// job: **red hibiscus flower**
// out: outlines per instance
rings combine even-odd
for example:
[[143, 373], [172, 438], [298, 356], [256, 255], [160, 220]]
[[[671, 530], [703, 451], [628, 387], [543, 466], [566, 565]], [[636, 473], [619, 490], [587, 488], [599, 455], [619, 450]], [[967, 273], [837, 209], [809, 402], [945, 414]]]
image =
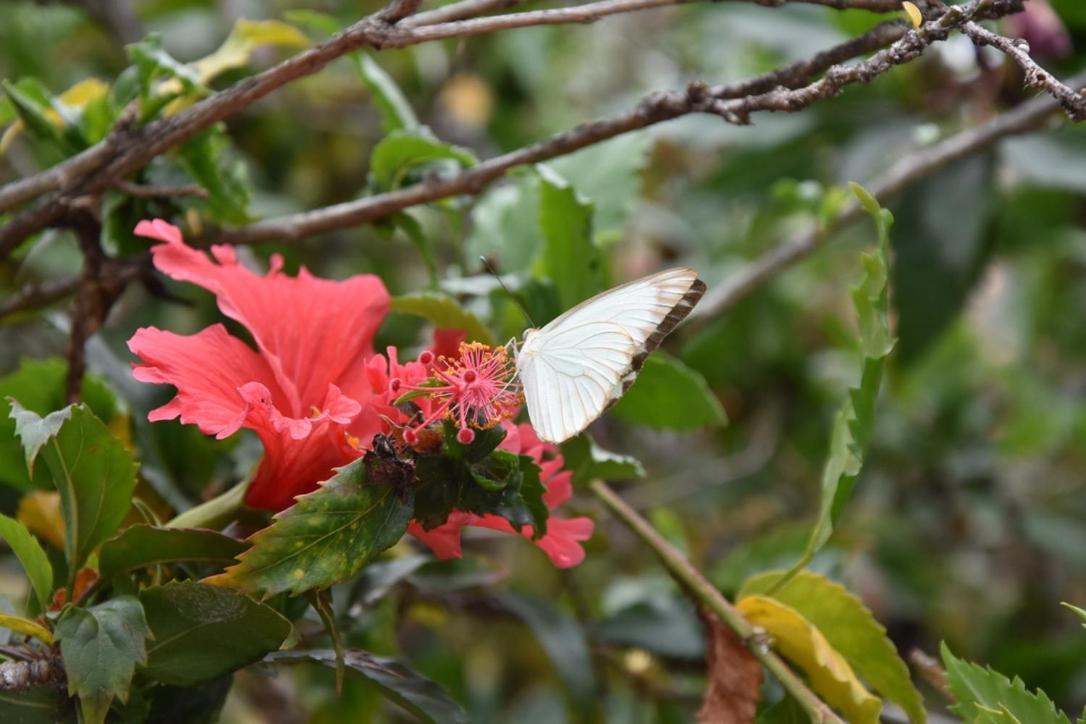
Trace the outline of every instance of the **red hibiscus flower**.
[[[552, 512], [572, 496], [571, 472], [563, 469], [564, 461], [556, 445], [541, 442], [529, 424], [516, 425], [507, 421], [502, 423], [508, 434], [499, 447], [512, 453], [528, 455], [541, 467], [541, 480], [547, 490], [543, 500]], [[426, 531], [417, 521], [409, 525], [408, 532], [429, 546], [438, 557], [444, 559], [461, 557], [461, 529], [465, 526], [481, 527], [514, 534], [518, 532], [509, 521], [498, 515], [477, 515], [455, 510], [444, 524]], [[556, 567], [565, 568], [576, 566], [583, 561], [585, 554], [581, 542], [591, 538], [595, 523], [588, 517], [562, 518], [552, 515], [547, 522], [547, 533], [535, 542], [549, 557]], [[532, 526], [525, 526], [519, 533], [530, 540], [533, 534]]]
[[276, 512], [292, 504], [294, 496], [311, 491], [337, 467], [355, 459], [382, 427], [378, 408], [388, 401], [371, 379], [372, 340], [389, 307], [389, 295], [378, 277], [362, 274], [339, 282], [316, 278], [303, 268], [295, 278], [281, 274], [282, 258], [274, 255], [267, 275], [256, 274], [239, 264], [232, 246], [213, 246], [212, 257], [185, 244], [178, 229], [161, 219], [140, 222], [135, 233], [164, 242], [151, 248], [155, 267], [170, 277], [202, 286], [216, 295], [220, 311], [249, 329], [257, 349], [230, 335], [220, 323], [187, 337], [151, 327], [138, 330], [127, 345], [144, 363], [134, 365], [134, 376], [140, 381], [174, 385], [178, 395], [148, 415], [151, 421], [177, 418], [221, 439], [244, 427], [255, 431], [264, 445], [265, 454], [246, 494], [246, 504]]

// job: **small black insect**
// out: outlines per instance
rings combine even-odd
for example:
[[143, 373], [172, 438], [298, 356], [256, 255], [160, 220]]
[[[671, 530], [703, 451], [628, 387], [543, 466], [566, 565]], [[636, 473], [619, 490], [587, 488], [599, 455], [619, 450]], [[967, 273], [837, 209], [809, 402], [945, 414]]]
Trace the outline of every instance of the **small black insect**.
[[372, 448], [363, 458], [367, 483], [391, 486], [404, 502], [413, 491], [415, 479], [415, 464], [413, 459], [401, 457], [392, 439], [387, 435], [379, 433], [373, 439]]

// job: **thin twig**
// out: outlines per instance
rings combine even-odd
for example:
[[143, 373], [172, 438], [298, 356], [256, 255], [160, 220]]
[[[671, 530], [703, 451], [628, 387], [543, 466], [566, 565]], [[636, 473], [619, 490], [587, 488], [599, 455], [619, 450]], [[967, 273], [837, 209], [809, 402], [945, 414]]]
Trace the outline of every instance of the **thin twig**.
[[125, 180], [121, 180], [113, 184], [115, 188], [131, 196], [141, 198], [168, 198], [185, 197], [208, 198], [208, 193], [204, 188], [196, 184], [190, 184], [174, 186], [139, 184]]
[[979, 46], [990, 45], [1000, 50], [1021, 68], [1024, 74], [1026, 84], [1040, 89], [1054, 97], [1072, 120], [1079, 121], [1086, 120], [1086, 97], [1076, 90], [1064, 84], [1034, 61], [1030, 54], [1029, 47], [1026, 43], [997, 34], [972, 21], [963, 25], [963, 32], [971, 38]]
[[46, 280], [27, 284], [16, 291], [0, 303], [0, 319], [4, 318], [22, 311], [38, 309], [45, 307], [68, 296], [74, 292], [79, 283], [79, 276], [72, 276], [67, 278]]
[[[605, 119], [585, 123], [550, 138], [488, 160], [457, 175], [429, 179], [409, 187], [301, 213], [268, 219], [235, 230], [225, 230], [217, 237], [222, 243], [255, 244], [274, 240], [295, 241], [320, 233], [355, 226], [389, 215], [408, 207], [458, 195], [477, 193], [511, 169], [561, 156], [619, 135], [692, 113], [714, 113], [733, 123], [746, 124], [751, 114], [758, 111], [797, 112], [820, 100], [836, 96], [847, 85], [868, 82], [897, 65], [913, 60], [930, 44], [947, 37], [954, 24], [972, 16], [986, 0], [977, 0], [962, 6], [955, 6], [919, 29], [897, 34], [897, 27], [879, 26], [860, 42], [845, 43], [849, 51], [830, 49], [803, 67], [790, 66], [791, 77], [782, 77], [777, 70], [745, 84], [755, 87], [772, 87], [767, 92], [728, 99], [740, 89], [732, 86], [709, 87], [697, 81], [684, 90], [652, 93], [624, 113]], [[781, 81], [791, 81], [794, 86], [799, 73], [823, 71], [826, 57], [843, 58], [848, 52], [861, 53], [895, 37], [889, 47], [854, 65], [832, 64], [822, 78], [796, 88], [780, 87]], [[988, 8], [989, 13], [1001, 10]]]
[[[979, 153], [1006, 137], [1035, 131], [1059, 109], [1057, 102], [1048, 96], [1039, 96], [976, 127], [962, 131], [927, 148], [912, 152], [865, 187], [882, 202], [954, 161]], [[844, 227], [864, 216], [856, 201], [850, 199], [832, 220], [819, 227], [803, 233], [758, 257], [721, 284], [708, 292], [691, 314], [692, 319], [703, 320], [721, 315], [730, 310], [767, 280], [812, 254]], [[1086, 72], [1067, 80], [1066, 84], [1074, 89], [1086, 86]]]
[[[0, 187], [0, 213], [51, 191], [66, 190], [68, 186], [91, 175], [96, 178], [79, 192], [100, 191], [146, 164], [150, 159], [217, 122], [235, 114], [276, 89], [299, 78], [316, 73], [334, 59], [365, 46], [377, 48], [401, 47], [440, 39], [493, 32], [539, 24], [582, 23], [608, 15], [679, 3], [684, 0], [607, 0], [572, 7], [463, 20], [467, 11], [484, 11], [499, 5], [482, 2], [458, 4], [459, 9], [442, 14], [435, 10], [406, 20], [402, 26], [394, 22], [405, 11], [398, 0], [385, 9], [365, 18], [323, 42], [203, 100], [173, 117], [161, 119], [135, 131], [113, 132], [96, 145], [39, 174]], [[33, 217], [15, 225], [15, 233], [0, 233], [0, 258], [10, 251], [10, 237], [28, 234], [59, 219], [64, 206], [55, 199]], [[744, 0], [758, 4], [777, 6], [790, 2], [810, 3], [839, 8], [862, 8], [886, 12], [897, 11], [894, 0]], [[447, 23], [432, 21], [452, 17]]]
[[588, 487], [614, 515], [655, 552], [669, 573], [708, 609], [735, 632], [747, 645], [752, 654], [769, 670], [797, 701], [814, 722], [829, 722], [843, 724], [842, 720], [805, 685], [786, 663], [768, 648], [759, 644], [753, 627], [683, 554], [663, 538], [646, 519], [626, 503], [603, 481], [595, 481]]

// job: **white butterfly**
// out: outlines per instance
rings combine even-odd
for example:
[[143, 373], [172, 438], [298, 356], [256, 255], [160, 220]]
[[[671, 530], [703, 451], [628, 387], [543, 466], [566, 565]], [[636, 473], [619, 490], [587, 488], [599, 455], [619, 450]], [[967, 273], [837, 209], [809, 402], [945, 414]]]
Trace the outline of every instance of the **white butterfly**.
[[559, 443], [581, 432], [623, 394], [633, 382], [647, 357], [691, 310], [705, 292], [705, 285], [691, 268], [676, 268], [648, 276], [611, 289], [575, 306], [540, 329], [528, 329], [516, 358], [516, 367], [522, 384], [532, 426], [543, 441]]

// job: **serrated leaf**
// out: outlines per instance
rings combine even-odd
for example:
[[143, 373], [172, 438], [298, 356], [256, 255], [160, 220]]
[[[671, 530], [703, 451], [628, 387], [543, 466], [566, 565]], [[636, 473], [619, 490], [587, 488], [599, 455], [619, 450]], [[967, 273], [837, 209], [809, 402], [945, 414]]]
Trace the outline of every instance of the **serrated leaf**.
[[412, 504], [400, 498], [401, 493], [392, 486], [366, 483], [363, 458], [337, 470], [335, 475], [314, 492], [298, 497], [293, 506], [277, 514], [272, 524], [249, 537], [252, 547], [238, 557], [239, 563], [206, 581], [252, 593], [263, 591], [265, 596], [285, 591], [294, 596], [311, 589], [324, 588], [350, 578], [377, 555], [397, 542], [403, 535], [412, 516]]
[[353, 56], [362, 80], [371, 93], [382, 118], [382, 127], [386, 134], [398, 130], [418, 128], [420, 124], [405, 96], [389, 75], [365, 53], [358, 53]]
[[633, 457], [612, 452], [599, 447], [586, 432], [561, 443], [561, 450], [564, 461], [564, 469], [569, 470], [573, 473], [573, 484], [578, 485], [585, 484], [595, 479], [610, 480], [619, 480], [642, 477], [646, 474], [640, 461]]
[[401, 186], [407, 175], [417, 167], [440, 161], [453, 161], [466, 168], [476, 165], [477, 161], [473, 153], [464, 148], [443, 142], [426, 134], [416, 131], [397, 130], [390, 133], [377, 144], [372, 153], [370, 160], [370, 169], [374, 181], [379, 190], [393, 190]]
[[132, 495], [136, 484], [136, 464], [131, 453], [84, 404], [74, 405], [43, 418], [12, 402], [12, 413], [16, 418], [16, 430], [27, 449], [29, 465], [39, 454], [45, 459], [61, 499], [61, 508], [65, 522], [65, 551], [70, 570], [74, 572], [81, 568], [91, 550], [115, 532], [131, 506]]
[[0, 513], [0, 535], [5, 541], [19, 560], [31, 583], [42, 611], [47, 609], [51, 599], [53, 583], [53, 570], [46, 554], [38, 541], [21, 522]]
[[926, 715], [922, 697], [911, 681], [908, 668], [887, 636], [886, 631], [860, 599], [840, 585], [812, 572], [802, 571], [777, 590], [767, 594], [784, 575], [782, 570], [757, 575], [746, 581], [736, 597], [740, 598], [755, 594], [766, 594], [796, 610], [824, 635], [827, 640], [851, 665], [857, 674], [886, 698], [900, 705], [914, 724], [926, 722]]
[[843, 656], [829, 643], [823, 634], [795, 609], [766, 596], [752, 595], [739, 600], [736, 607], [752, 625], [763, 628], [771, 635], [773, 647], [804, 670], [813, 689], [829, 704], [843, 713], [848, 721], [854, 724], [877, 724], [882, 703], [867, 691]]
[[147, 663], [140, 673], [156, 681], [175, 686], [191, 686], [210, 680], [259, 660], [268, 653], [278, 649], [291, 631], [291, 623], [273, 609], [231, 589], [206, 585], [191, 581], [174, 582], [145, 589], [138, 594], [153, 638], [147, 647]]
[[[53, 103], [75, 110], [83, 109], [94, 102], [105, 97], [109, 90], [109, 85], [96, 78], [91, 77], [83, 80], [73, 85], [54, 99]], [[25, 129], [26, 125], [22, 119], [17, 119], [4, 133], [0, 140], [0, 154], [5, 153], [9, 145]], [[42, 103], [39, 107], [44, 118], [58, 128], [64, 127], [65, 122], [60, 113]], [[8, 107], [14, 111], [15, 107], [14, 102], [9, 100]], [[6, 122], [0, 118], [0, 124]]]
[[428, 320], [436, 327], [446, 329], [463, 329], [467, 334], [467, 340], [481, 342], [485, 344], [492, 344], [492, 336], [484, 324], [473, 314], [461, 306], [451, 297], [440, 293], [424, 292], [395, 296], [390, 299], [390, 311], [421, 317]]
[[971, 722], [979, 718], [983, 710], [997, 713], [1003, 711], [1024, 724], [1070, 724], [1068, 717], [1057, 709], [1049, 697], [1041, 689], [1034, 692], [1027, 690], [1023, 681], [1016, 676], [1012, 681], [999, 672], [956, 658], [944, 642], [941, 646], [941, 655], [946, 671], [949, 688], [959, 702], [951, 708], [965, 720]]
[[[356, 672], [378, 686], [387, 697], [424, 721], [439, 723], [468, 721], [465, 712], [438, 684], [421, 676], [395, 659], [380, 657], [358, 649], [345, 651], [344, 662], [349, 670]], [[278, 652], [270, 654], [264, 660], [274, 663], [294, 664], [311, 662], [331, 668], [335, 667], [336, 659], [335, 652], [328, 650], [313, 650], [315, 651]]]
[[90, 608], [70, 607], [59, 620], [55, 633], [60, 645], [70, 694], [79, 696], [84, 721], [96, 724], [104, 722], [112, 700], [116, 698], [127, 702], [132, 677], [137, 665], [146, 663], [146, 640], [150, 633], [140, 602], [134, 596], [124, 595], [106, 601]]
[[40, 624], [32, 620], [18, 616], [4, 613], [0, 613], [0, 627], [14, 632], [33, 637], [38, 639], [47, 645], [52, 645], [54, 637], [50, 631]]
[[299, 30], [293, 26], [277, 20], [261, 20], [255, 21], [242, 18], [237, 21], [224, 42], [215, 52], [191, 64], [199, 81], [205, 85], [226, 71], [245, 66], [256, 49], [263, 46], [271, 46], [291, 48], [304, 48], [310, 45], [309, 39]]
[[104, 542], [99, 552], [99, 574], [104, 579], [125, 572], [152, 565], [174, 563], [186, 561], [199, 562], [223, 562], [232, 561], [248, 547], [245, 543], [212, 530], [200, 529], [165, 528], [141, 524], [128, 527], [114, 537]]
[[888, 268], [889, 230], [894, 217], [879, 207], [872, 196], [855, 183], [853, 189], [867, 210], [872, 211], [878, 234], [878, 242], [875, 251], [862, 255], [865, 276], [850, 292], [859, 317], [860, 345], [863, 357], [860, 385], [849, 390], [847, 399], [835, 418], [827, 457], [821, 474], [821, 500], [819, 514], [802, 557], [781, 581], [787, 580], [805, 566], [828, 540], [845, 505], [852, 493], [862, 467], [864, 453], [874, 426], [874, 412], [886, 358], [896, 342], [889, 331]]
[[613, 408], [614, 415], [627, 422], [659, 429], [689, 430], [726, 424], [727, 420], [723, 407], [711, 390], [702, 375], [670, 355], [658, 351], [647, 358], [637, 380]]
[[[66, 406], [66, 386], [67, 362], [56, 358], [38, 360], [26, 359], [21, 362], [17, 370], [0, 378], [0, 482], [22, 489], [33, 487], [49, 487], [48, 471], [40, 472], [36, 481], [30, 479], [26, 465], [24, 448], [16, 434], [14, 420], [10, 415], [9, 397], [15, 397], [25, 409], [43, 415]], [[83, 378], [83, 399], [101, 420], [111, 421], [117, 413], [117, 404], [111, 392], [99, 378], [88, 374]]]
[[593, 237], [593, 204], [577, 193], [576, 189], [565, 179], [547, 166], [541, 165], [537, 167], [540, 179], [539, 216], [540, 229], [544, 243], [542, 251], [541, 267], [544, 275], [555, 285], [562, 308], [570, 308], [600, 291], [603, 286], [603, 260]]

